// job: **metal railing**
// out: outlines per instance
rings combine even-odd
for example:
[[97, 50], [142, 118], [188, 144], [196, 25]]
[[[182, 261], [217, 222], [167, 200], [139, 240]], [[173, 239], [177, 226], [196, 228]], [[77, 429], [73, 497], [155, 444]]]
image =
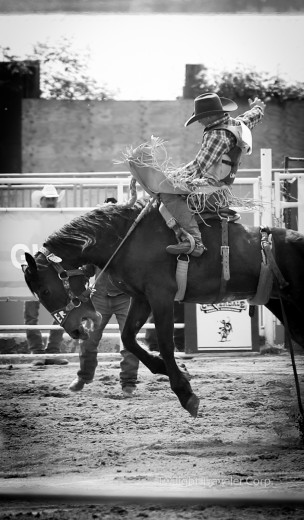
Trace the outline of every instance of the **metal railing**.
[[32, 206], [31, 196], [34, 190], [41, 190], [45, 184], [51, 184], [55, 186], [58, 191], [64, 190], [64, 194], [60, 204], [61, 207], [93, 207], [104, 202], [106, 198], [115, 197], [119, 202], [123, 202], [128, 199], [129, 193], [129, 187], [131, 176], [130, 172], [88, 172], [74, 173], [70, 172], [61, 174], [44, 173], [26, 174], [10, 174], [0, 176], [0, 207], [19, 207], [23, 208]]

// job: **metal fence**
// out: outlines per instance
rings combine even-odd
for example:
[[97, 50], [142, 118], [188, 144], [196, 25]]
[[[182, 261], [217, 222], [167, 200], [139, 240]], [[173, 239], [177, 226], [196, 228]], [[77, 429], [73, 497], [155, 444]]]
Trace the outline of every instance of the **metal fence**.
[[130, 172], [90, 172], [76, 173], [70, 172], [68, 173], [46, 173], [24, 174], [11, 174], [0, 176], [0, 207], [15, 208], [21, 208], [32, 207], [32, 195], [33, 191], [42, 189], [45, 184], [50, 184], [54, 185], [59, 193], [63, 191], [63, 196], [60, 202], [60, 207], [93, 207], [104, 202], [106, 198], [115, 197], [120, 203], [129, 199], [129, 186], [131, 177]]

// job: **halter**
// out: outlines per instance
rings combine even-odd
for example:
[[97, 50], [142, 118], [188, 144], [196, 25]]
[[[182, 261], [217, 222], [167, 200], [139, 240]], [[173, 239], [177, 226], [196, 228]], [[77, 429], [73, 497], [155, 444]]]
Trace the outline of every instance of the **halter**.
[[39, 252], [43, 254], [48, 262], [52, 265], [57, 272], [59, 278], [62, 282], [66, 293], [69, 299], [69, 301], [67, 305], [51, 313], [53, 317], [61, 327], [66, 320], [70, 312], [75, 308], [80, 307], [82, 303], [86, 302], [90, 299], [90, 295], [92, 291], [92, 287], [89, 287], [85, 290], [78, 296], [74, 294], [70, 286], [69, 278], [75, 276], [86, 276], [81, 267], [79, 268], [67, 270], [62, 267], [61, 262], [62, 262], [61, 258], [52, 253], [45, 247], [40, 247]]

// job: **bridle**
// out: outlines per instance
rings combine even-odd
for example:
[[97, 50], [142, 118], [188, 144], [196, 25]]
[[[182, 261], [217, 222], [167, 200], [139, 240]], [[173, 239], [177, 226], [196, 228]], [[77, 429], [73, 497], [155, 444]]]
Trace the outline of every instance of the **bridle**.
[[90, 295], [93, 291], [91, 287], [86, 288], [81, 294], [76, 296], [71, 289], [69, 278], [76, 276], [83, 276], [88, 278], [81, 267], [74, 269], [64, 269], [61, 263], [62, 259], [49, 251], [46, 247], [42, 247], [37, 251], [43, 254], [50, 265], [57, 271], [59, 280], [61, 280], [69, 301], [66, 306], [59, 309], [51, 313], [54, 318], [61, 327], [72, 310], [79, 307], [90, 299]]

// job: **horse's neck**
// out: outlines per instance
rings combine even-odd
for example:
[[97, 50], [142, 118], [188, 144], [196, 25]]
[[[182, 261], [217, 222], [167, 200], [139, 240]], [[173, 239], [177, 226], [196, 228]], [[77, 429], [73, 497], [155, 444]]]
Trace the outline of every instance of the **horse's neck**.
[[[111, 224], [102, 224], [94, 223], [94, 234], [92, 238], [92, 230], [89, 238], [88, 236], [88, 244], [79, 243], [79, 239], [69, 236], [69, 241], [71, 245], [62, 247], [62, 239], [58, 244], [55, 239], [52, 244], [52, 236], [50, 243], [51, 249], [54, 253], [62, 258], [64, 265], [75, 268], [82, 265], [93, 264], [101, 268], [105, 266], [116, 251], [119, 246], [123, 241], [137, 216], [137, 212], [130, 216], [127, 215], [127, 218], [123, 218], [119, 215], [113, 215], [113, 220]], [[93, 237], [93, 243], [89, 242]]]
[[108, 234], [108, 232], [96, 234], [96, 241], [94, 245], [89, 247], [83, 251], [81, 248], [76, 248], [71, 254], [70, 250], [65, 257], [65, 262], [67, 262], [75, 267], [79, 267], [84, 265], [93, 264], [101, 268], [105, 266], [115, 253], [127, 231], [120, 235], [113, 231]]

